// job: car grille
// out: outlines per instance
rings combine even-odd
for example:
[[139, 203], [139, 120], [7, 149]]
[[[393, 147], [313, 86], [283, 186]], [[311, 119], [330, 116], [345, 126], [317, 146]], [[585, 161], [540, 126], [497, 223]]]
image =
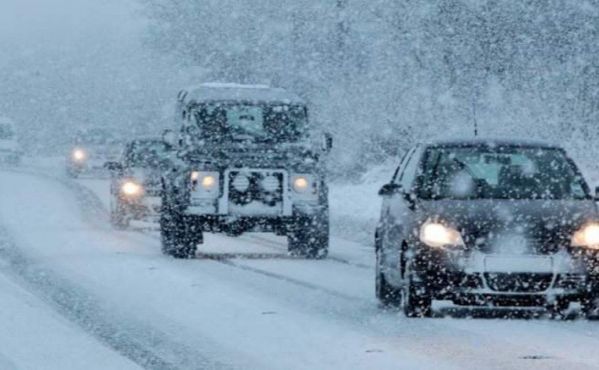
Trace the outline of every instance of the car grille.
[[485, 273], [484, 275], [487, 285], [491, 290], [501, 292], [529, 293], [536, 292], [543, 292], [549, 288], [553, 279], [553, 274], [549, 273]]
[[[242, 206], [247, 205], [254, 202], [258, 202], [270, 207], [276, 206], [282, 202], [283, 198], [284, 175], [283, 172], [249, 171], [231, 171], [228, 175], [228, 183], [229, 201], [234, 204]], [[239, 184], [244, 186], [235, 186]]]

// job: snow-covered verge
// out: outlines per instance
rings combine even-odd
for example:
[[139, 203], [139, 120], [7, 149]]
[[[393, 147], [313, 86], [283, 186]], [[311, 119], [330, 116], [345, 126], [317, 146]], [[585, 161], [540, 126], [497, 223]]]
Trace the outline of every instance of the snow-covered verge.
[[330, 186], [329, 200], [330, 204], [331, 229], [333, 234], [368, 245], [373, 243], [374, 232], [380, 212], [381, 202], [378, 192], [381, 186], [389, 182], [399, 161], [390, 160], [382, 164], [373, 167], [354, 183], [347, 183], [333, 182]]

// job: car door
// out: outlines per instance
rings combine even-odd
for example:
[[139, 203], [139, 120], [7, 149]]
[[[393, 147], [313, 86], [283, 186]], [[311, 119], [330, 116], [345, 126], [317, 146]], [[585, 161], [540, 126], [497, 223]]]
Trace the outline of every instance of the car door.
[[384, 197], [384, 232], [382, 242], [382, 264], [386, 271], [386, 275], [389, 281], [395, 285], [401, 285], [401, 273], [402, 269], [405, 265], [405, 257], [403, 247], [403, 241], [407, 238], [408, 228], [412, 220], [414, 209], [414, 204], [410, 197], [419, 165], [420, 161], [421, 153], [420, 147], [416, 147], [409, 152], [405, 161], [399, 169], [393, 179], [391, 184], [395, 186], [397, 190]]

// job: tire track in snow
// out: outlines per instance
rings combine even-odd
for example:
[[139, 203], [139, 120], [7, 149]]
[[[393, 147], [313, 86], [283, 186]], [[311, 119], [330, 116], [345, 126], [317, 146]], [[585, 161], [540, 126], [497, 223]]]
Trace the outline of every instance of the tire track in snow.
[[[43, 268], [25, 256], [11, 238], [8, 232], [0, 224], [0, 263], [0, 270], [50, 305], [62, 316], [116, 352], [147, 369], [165, 370], [186, 369], [231, 369], [228, 365], [204, 357], [196, 348], [192, 348], [181, 342], [174, 342], [168, 335], [145, 323], [139, 321], [129, 315], [117, 315], [108, 307], [103, 307], [103, 302], [70, 281], [59, 276], [51, 270]], [[77, 184], [68, 187], [68, 181], [58, 181], [75, 192], [78, 201], [84, 201], [84, 206], [102, 205], [93, 192]], [[97, 216], [104, 212], [101, 207], [87, 215], [91, 221], [98, 222]], [[40, 176], [40, 174], [27, 171], [10, 171], [27, 175]], [[41, 176], [51, 180], [58, 180], [42, 173]]]

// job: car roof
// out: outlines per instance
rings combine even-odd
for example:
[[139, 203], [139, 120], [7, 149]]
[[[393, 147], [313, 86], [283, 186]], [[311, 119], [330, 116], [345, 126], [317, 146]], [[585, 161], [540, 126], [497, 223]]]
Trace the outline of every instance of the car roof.
[[281, 88], [276, 88], [265, 85], [250, 85], [231, 83], [212, 83], [205, 83], [181, 91], [178, 97], [179, 101], [185, 104], [195, 104], [204, 102], [225, 101], [267, 102], [271, 103], [298, 104], [306, 104], [300, 97]]
[[468, 147], [472, 146], [491, 147], [502, 146], [525, 147], [531, 147], [548, 148], [561, 149], [561, 146], [549, 142], [538, 140], [510, 139], [506, 138], [470, 138], [466, 139], [450, 139], [434, 140], [423, 144], [427, 147]]
[[138, 137], [133, 139], [132, 139], [127, 143], [142, 142], [163, 142], [163, 140], [157, 137]]

